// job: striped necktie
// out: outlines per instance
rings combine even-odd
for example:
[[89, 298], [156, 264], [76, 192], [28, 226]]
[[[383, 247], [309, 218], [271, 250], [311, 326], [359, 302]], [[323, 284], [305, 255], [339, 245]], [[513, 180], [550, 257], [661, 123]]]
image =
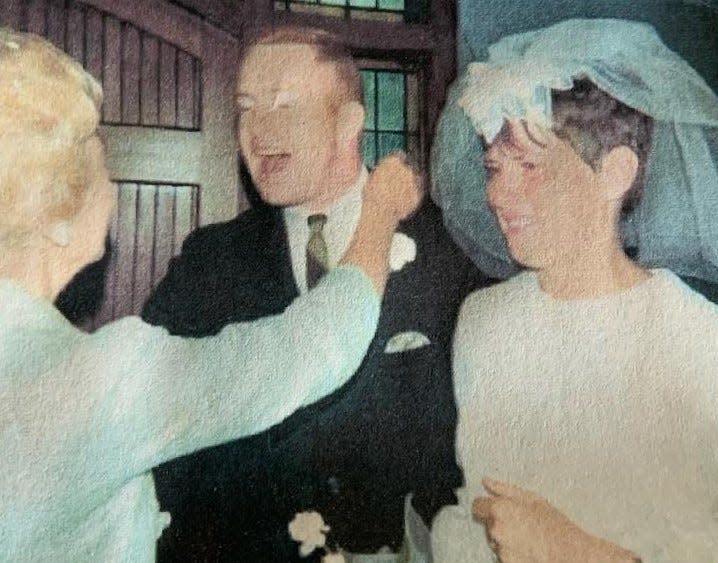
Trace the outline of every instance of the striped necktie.
[[328, 253], [326, 243], [323, 234], [323, 229], [327, 221], [327, 216], [323, 214], [316, 214], [308, 217], [309, 235], [306, 250], [306, 277], [308, 290], [314, 288], [329, 268]]

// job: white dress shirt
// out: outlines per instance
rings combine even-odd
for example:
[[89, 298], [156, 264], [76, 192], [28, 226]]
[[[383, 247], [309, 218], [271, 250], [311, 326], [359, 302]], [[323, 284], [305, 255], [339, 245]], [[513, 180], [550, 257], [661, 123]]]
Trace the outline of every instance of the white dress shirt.
[[[348, 248], [359, 221], [363, 199], [363, 191], [369, 176], [366, 168], [362, 166], [358, 179], [329, 209], [323, 212], [328, 218], [322, 232], [327, 248], [330, 267], [334, 267], [343, 256]], [[294, 277], [300, 294], [307, 293], [306, 268], [306, 249], [310, 234], [307, 220], [312, 213], [301, 207], [284, 208], [284, 216]]]
[[332, 270], [313, 292], [295, 301], [282, 315], [227, 326], [216, 336], [199, 339], [170, 336], [165, 329], [144, 324], [137, 316], [124, 318], [88, 335], [74, 328], [48, 301], [34, 298], [13, 282], [0, 280], [0, 515], [0, 561], [69, 563], [96, 562], [150, 563], [155, 561], [155, 544], [169, 517], [159, 512], [150, 468], [196, 450], [255, 433], [277, 423], [301, 406], [312, 403], [344, 383], [357, 368], [376, 329], [380, 302], [371, 282], [359, 269], [343, 267]]

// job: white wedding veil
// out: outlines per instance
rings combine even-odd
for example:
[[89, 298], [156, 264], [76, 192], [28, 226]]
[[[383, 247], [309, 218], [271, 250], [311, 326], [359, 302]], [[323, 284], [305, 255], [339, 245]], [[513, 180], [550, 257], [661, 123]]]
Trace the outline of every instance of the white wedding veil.
[[440, 121], [432, 153], [432, 196], [442, 209], [445, 223], [455, 240], [483, 271], [495, 277], [508, 277], [519, 269], [512, 261], [496, 221], [486, 202], [482, 138], [490, 143], [508, 118], [525, 119], [551, 124], [551, 89], [571, 89], [574, 79], [585, 78], [621, 102], [654, 118], [653, 142], [648, 160], [644, 195], [636, 208], [622, 219], [622, 233], [625, 246], [634, 250], [638, 261], [648, 267], [666, 267], [680, 274], [718, 283], [718, 98], [697, 72], [663, 43], [650, 24], [611, 19], [573, 19], [542, 29], [506, 37], [490, 47], [488, 61], [472, 63], [452, 88]]

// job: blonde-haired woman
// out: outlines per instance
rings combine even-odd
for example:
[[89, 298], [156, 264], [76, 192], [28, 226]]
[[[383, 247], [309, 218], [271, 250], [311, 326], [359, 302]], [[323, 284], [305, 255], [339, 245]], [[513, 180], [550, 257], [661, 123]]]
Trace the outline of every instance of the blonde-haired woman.
[[[169, 518], [158, 511], [150, 469], [168, 459], [266, 428], [344, 383], [361, 360], [375, 328], [386, 277], [388, 249], [396, 223], [411, 212], [419, 200], [418, 181], [396, 156], [378, 168], [369, 186], [361, 226], [340, 267], [329, 273], [316, 290], [298, 300], [282, 315], [257, 322], [229, 326], [215, 337], [201, 341], [174, 337], [135, 318], [122, 319], [88, 336], [71, 326], [51, 304], [55, 297], [78, 270], [101, 255], [115, 196], [104, 165], [103, 148], [97, 134], [102, 89], [70, 58], [37, 37], [0, 29], [0, 406], [0, 507], [0, 559], [4, 561], [154, 561], [155, 542]], [[206, 378], [207, 371], [227, 376]]]

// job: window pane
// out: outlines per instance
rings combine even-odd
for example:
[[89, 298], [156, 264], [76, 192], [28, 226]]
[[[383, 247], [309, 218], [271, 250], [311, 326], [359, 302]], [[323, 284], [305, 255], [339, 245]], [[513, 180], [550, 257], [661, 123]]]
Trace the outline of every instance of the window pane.
[[375, 72], [366, 70], [362, 70], [361, 74], [364, 86], [364, 102], [366, 115], [365, 116], [365, 129], [376, 129], [375, 110], [375, 95], [376, 91]]
[[[395, 22], [420, 23], [427, 23], [429, 13], [428, 0], [288, 0], [284, 1], [274, 0], [274, 10], [318, 14], [324, 16], [343, 18]], [[348, 5], [350, 10], [327, 10], [326, 7], [344, 7]]]
[[398, 11], [404, 11], [404, 0], [379, 0], [379, 8], [382, 9]]
[[375, 133], [371, 131], [367, 132], [364, 132], [362, 143], [362, 147], [364, 163], [369, 167], [373, 167], [376, 163], [376, 150]]
[[407, 23], [427, 23], [429, 18], [429, 0], [405, 0], [405, 4], [404, 18]]
[[377, 156], [379, 159], [387, 155], [392, 152], [399, 150], [405, 150], [405, 135], [401, 133], [379, 133], [379, 141], [378, 154]]
[[378, 122], [378, 128], [384, 130], [403, 131], [405, 127], [404, 118], [405, 96], [404, 77], [403, 73], [377, 72], [377, 84], [379, 95]]
[[404, 15], [400, 12], [376, 10], [365, 8], [357, 9], [350, 9], [350, 19], [357, 19], [369, 21], [400, 22], [404, 22]]
[[376, 8], [376, 0], [349, 0], [350, 6], [358, 8]]

